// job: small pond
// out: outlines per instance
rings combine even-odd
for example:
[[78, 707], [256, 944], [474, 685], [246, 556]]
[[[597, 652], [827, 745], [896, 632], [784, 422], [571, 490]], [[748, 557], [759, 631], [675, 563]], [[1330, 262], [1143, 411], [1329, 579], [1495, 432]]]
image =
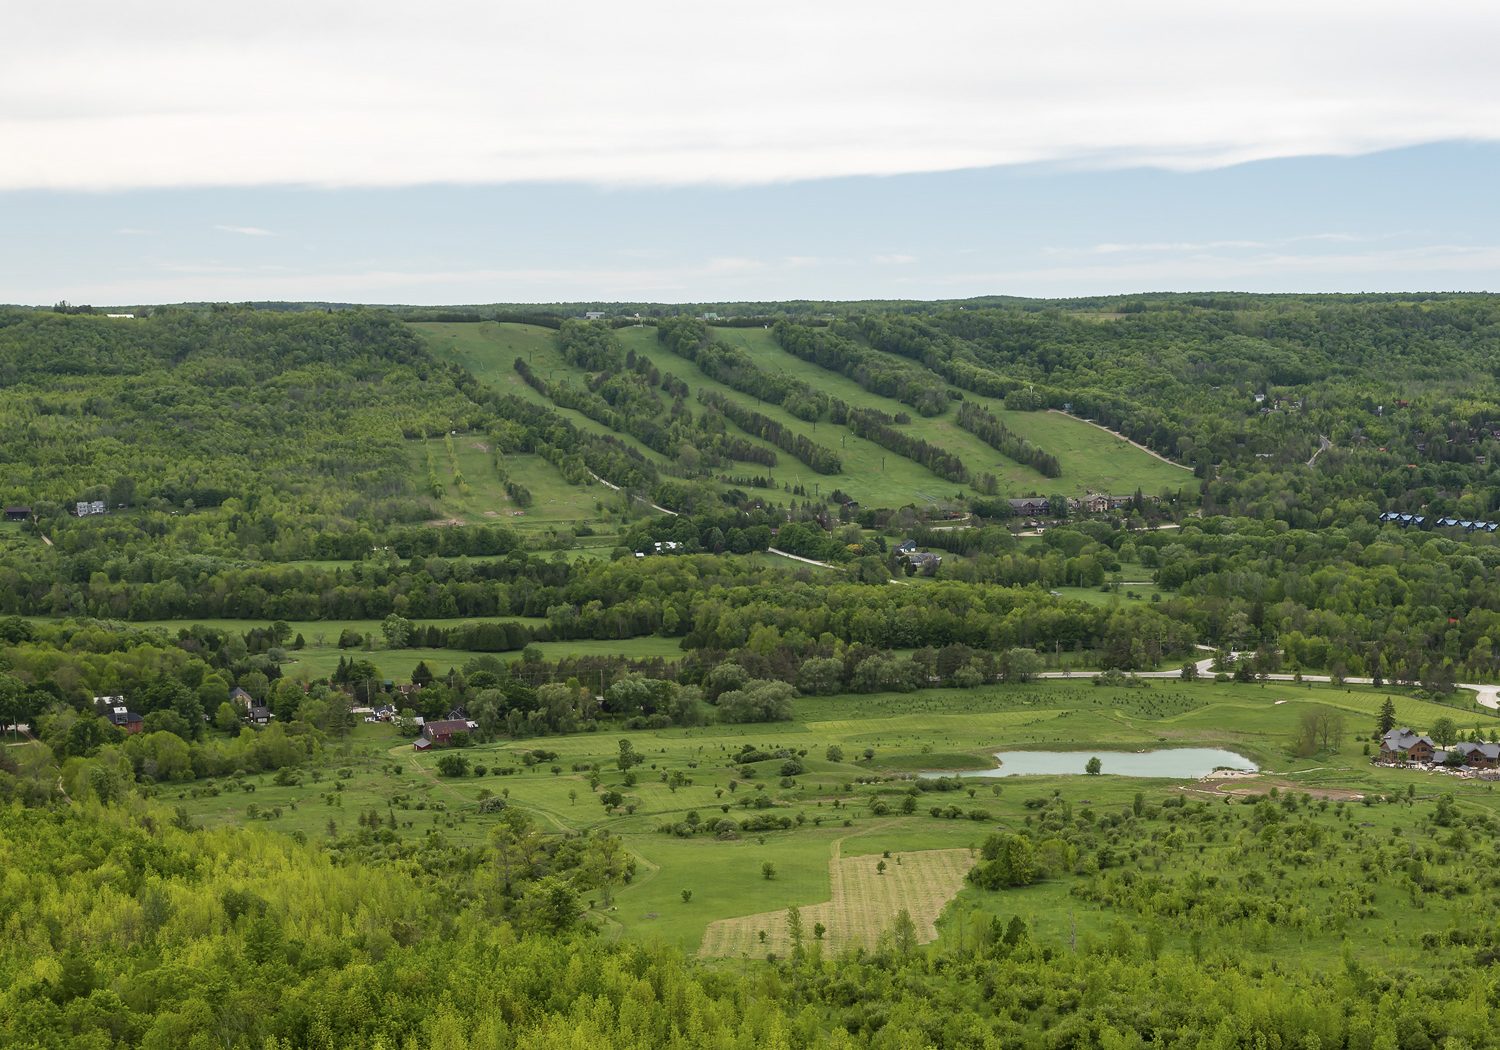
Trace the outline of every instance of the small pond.
[[[1198, 779], [1221, 767], [1252, 772], [1259, 770], [1257, 765], [1243, 756], [1227, 750], [1211, 748], [1170, 748], [1155, 751], [1135, 752], [1103, 751], [1004, 751], [995, 753], [1001, 768], [961, 772], [957, 775], [968, 777], [1003, 777], [1025, 775], [1083, 774], [1090, 758], [1099, 757], [1104, 775], [1188, 779]], [[923, 776], [939, 776], [952, 774], [929, 773]]]

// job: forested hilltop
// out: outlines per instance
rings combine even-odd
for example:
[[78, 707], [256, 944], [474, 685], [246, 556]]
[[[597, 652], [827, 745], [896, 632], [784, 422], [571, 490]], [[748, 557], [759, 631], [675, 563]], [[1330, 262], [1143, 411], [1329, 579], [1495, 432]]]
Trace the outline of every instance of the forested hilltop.
[[[225, 306], [0, 311], [0, 913], [0, 1045], [53, 1047], [1052, 1046], [1481, 1047], [1500, 1023], [1490, 974], [1500, 946], [1492, 902], [1500, 749], [1500, 297], [1208, 295], [1039, 302], [998, 298], [957, 303], [615, 304], [437, 309]], [[1076, 754], [1075, 769], [1014, 779], [996, 751]], [[1130, 761], [1183, 748], [1216, 749], [1208, 765], [1126, 776]]]

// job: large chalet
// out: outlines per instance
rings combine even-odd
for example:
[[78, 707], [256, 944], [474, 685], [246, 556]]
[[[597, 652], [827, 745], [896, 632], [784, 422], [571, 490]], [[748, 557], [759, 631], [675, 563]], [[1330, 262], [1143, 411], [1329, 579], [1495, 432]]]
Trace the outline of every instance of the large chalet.
[[1445, 765], [1461, 765], [1473, 768], [1500, 768], [1500, 744], [1476, 741], [1457, 743], [1446, 749], [1439, 747], [1431, 737], [1417, 734], [1408, 727], [1393, 728], [1382, 737], [1379, 756], [1382, 762]]

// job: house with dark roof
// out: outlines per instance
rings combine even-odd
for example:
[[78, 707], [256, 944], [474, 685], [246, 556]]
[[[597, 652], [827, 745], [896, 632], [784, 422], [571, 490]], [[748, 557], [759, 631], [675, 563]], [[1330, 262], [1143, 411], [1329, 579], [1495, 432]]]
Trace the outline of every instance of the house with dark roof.
[[1028, 516], [1045, 515], [1050, 512], [1050, 501], [1045, 497], [1027, 497], [1019, 499], [1013, 498], [1007, 500], [1014, 513], [1020, 516]]
[[467, 734], [472, 733], [478, 729], [477, 722], [461, 718], [426, 721], [423, 726], [422, 736], [430, 745], [445, 746], [451, 744], [453, 736], [460, 733]]
[[231, 704], [247, 709], [255, 706], [255, 702], [252, 696], [247, 691], [240, 687], [236, 686], [229, 693], [228, 699]]
[[1475, 741], [1458, 743], [1449, 749], [1445, 760], [1450, 764], [1458, 764], [1452, 760], [1456, 755], [1467, 767], [1491, 769], [1500, 767], [1500, 744]]
[[942, 556], [932, 552], [913, 552], [904, 556], [905, 560], [915, 573], [925, 575], [931, 575], [935, 574], [942, 561]]
[[124, 696], [101, 696], [92, 698], [96, 712], [114, 726], [129, 734], [141, 733], [143, 727], [143, 717], [129, 709]]
[[248, 721], [256, 725], [268, 725], [272, 719], [272, 713], [268, 707], [261, 705], [254, 705], [249, 708], [248, 715]]
[[1429, 763], [1435, 761], [1435, 756], [1438, 751], [1436, 742], [1424, 735], [1419, 735], [1406, 726], [1390, 730], [1382, 737], [1380, 747], [1380, 760], [1388, 762], [1408, 762]]
[[914, 540], [906, 539], [895, 545], [893, 549], [896, 554], [901, 555], [917, 552], [918, 546]]

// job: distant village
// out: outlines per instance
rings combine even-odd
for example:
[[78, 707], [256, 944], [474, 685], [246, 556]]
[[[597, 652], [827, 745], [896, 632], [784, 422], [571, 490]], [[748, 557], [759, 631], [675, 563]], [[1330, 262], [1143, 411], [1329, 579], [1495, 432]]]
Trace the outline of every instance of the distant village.
[[1433, 517], [1403, 513], [1385, 512], [1380, 515], [1378, 520], [1384, 524], [1394, 524], [1401, 527], [1418, 528], [1458, 528], [1468, 532], [1477, 532], [1494, 533], [1500, 530], [1500, 523], [1488, 521], [1461, 519], [1454, 517]]

